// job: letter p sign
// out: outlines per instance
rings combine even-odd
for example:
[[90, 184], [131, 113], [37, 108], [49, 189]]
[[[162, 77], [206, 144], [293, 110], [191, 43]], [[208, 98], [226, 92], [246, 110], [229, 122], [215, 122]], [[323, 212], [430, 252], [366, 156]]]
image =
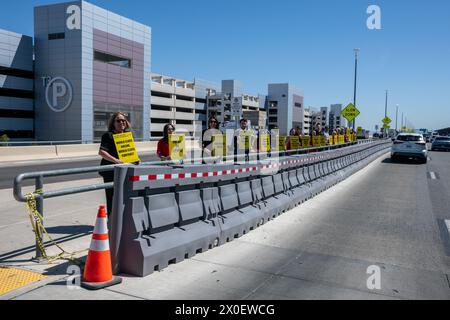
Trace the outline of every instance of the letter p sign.
[[65, 84], [61, 82], [54, 82], [52, 87], [53, 91], [52, 100], [52, 105], [55, 109], [58, 105], [58, 98], [64, 97], [65, 96], [67, 92], [67, 88]]

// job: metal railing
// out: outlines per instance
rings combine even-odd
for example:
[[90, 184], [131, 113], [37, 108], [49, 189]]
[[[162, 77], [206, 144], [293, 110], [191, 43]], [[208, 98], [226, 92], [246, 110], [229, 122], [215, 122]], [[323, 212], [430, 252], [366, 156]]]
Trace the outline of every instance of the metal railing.
[[[113, 188], [113, 182], [95, 184], [49, 191], [44, 191], [44, 178], [51, 177], [72, 175], [84, 173], [101, 172], [113, 171], [115, 167], [125, 165], [121, 164], [119, 165], [113, 165], [66, 169], [25, 173], [18, 175], [14, 180], [13, 193], [16, 200], [20, 202], [27, 202], [27, 196], [23, 194], [23, 187], [22, 182], [25, 180], [35, 180], [34, 191], [30, 194], [36, 199], [36, 208], [44, 218], [44, 199], [54, 198], [63, 196]], [[160, 165], [169, 166], [187, 164], [201, 164], [207, 161], [225, 161], [229, 160], [242, 161], [248, 161], [249, 157], [259, 161], [262, 156], [270, 158], [274, 156], [287, 156], [295, 154], [305, 154], [315, 152], [320, 152], [342, 148], [349, 146], [369, 143], [374, 140], [366, 139], [342, 144], [283, 151], [261, 152], [253, 152], [245, 154], [235, 154], [222, 157], [205, 157], [174, 161], [154, 161], [141, 163], [141, 165]], [[42, 258], [42, 253], [38, 245], [38, 240], [36, 240], [36, 259]], [[42, 234], [37, 234], [36, 237], [42, 241]]]

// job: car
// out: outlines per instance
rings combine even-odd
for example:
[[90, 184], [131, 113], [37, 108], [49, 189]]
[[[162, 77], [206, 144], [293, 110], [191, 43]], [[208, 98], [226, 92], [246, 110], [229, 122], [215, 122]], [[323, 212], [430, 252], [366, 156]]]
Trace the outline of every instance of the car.
[[391, 151], [391, 159], [394, 163], [398, 158], [411, 158], [419, 160], [422, 163], [427, 163], [428, 156], [428, 152], [425, 141], [422, 134], [412, 133], [401, 133], [394, 139]]
[[448, 136], [437, 136], [432, 143], [431, 148], [432, 151], [439, 150], [443, 150], [450, 151], [450, 137]]

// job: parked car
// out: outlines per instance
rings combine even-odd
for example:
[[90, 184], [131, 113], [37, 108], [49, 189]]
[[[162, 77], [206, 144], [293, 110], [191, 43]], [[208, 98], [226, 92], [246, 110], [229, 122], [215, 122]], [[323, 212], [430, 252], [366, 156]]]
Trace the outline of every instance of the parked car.
[[425, 141], [422, 134], [412, 133], [399, 133], [393, 142], [391, 150], [391, 160], [394, 162], [401, 158], [411, 158], [419, 160], [422, 163], [427, 163], [428, 153]]
[[450, 137], [446, 136], [437, 136], [432, 143], [431, 148], [432, 151], [439, 150], [443, 150], [450, 151]]

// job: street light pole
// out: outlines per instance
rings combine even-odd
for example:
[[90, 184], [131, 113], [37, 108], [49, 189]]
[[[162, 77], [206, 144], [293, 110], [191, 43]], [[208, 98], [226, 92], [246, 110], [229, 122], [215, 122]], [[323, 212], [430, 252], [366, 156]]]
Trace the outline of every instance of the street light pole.
[[[357, 79], [357, 72], [358, 58], [358, 54], [360, 50], [357, 48], [354, 49], [355, 57], [355, 66], [354, 83], [354, 95], [353, 104], [356, 108], [356, 97]], [[353, 130], [355, 130], [355, 120], [357, 119], [354, 119], [353, 122]]]
[[398, 112], [399, 106], [397, 103], [396, 108], [396, 120], [395, 124], [396, 122], [395, 127], [396, 133], [398, 130], [397, 131], [398, 127], [398, 125], [397, 127], [398, 123], [397, 121], [398, 117]]
[[402, 111], [401, 124], [401, 128], [400, 128], [402, 132], [403, 129], [403, 125], [404, 127], [403, 123], [403, 119], [404, 115]]
[[[388, 96], [388, 90], [386, 90], [385, 108], [385, 119], [387, 116], [387, 112]], [[384, 128], [385, 135], [387, 138], [387, 128]]]

